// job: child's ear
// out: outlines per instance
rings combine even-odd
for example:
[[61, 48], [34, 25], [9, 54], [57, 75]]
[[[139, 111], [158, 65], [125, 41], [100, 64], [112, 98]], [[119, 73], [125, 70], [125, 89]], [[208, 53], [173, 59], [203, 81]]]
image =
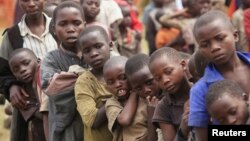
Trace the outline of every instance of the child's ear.
[[184, 59], [182, 59], [180, 64], [184, 70], [187, 70], [187, 61]]
[[247, 93], [243, 93], [242, 96], [244, 101], [249, 101], [249, 95]]
[[112, 51], [114, 46], [114, 42], [110, 41], [109, 44], [110, 51]]
[[237, 42], [239, 41], [239, 34], [238, 30], [235, 29], [233, 33], [236, 43]]

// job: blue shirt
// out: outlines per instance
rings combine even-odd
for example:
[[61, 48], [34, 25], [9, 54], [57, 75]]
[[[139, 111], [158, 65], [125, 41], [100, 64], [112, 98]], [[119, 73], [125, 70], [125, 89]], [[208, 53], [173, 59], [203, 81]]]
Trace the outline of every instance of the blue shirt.
[[[217, 81], [222, 80], [224, 79], [222, 75], [220, 73], [216, 68], [214, 64], [211, 63], [206, 67], [204, 75], [191, 89], [190, 92], [190, 111], [189, 116], [188, 125], [192, 127], [207, 127], [208, 124], [210, 120], [210, 117], [207, 110], [206, 106], [205, 99], [209, 86], [213, 83]], [[243, 53], [237, 52], [238, 57], [244, 62], [248, 65], [250, 66], [250, 54], [248, 53]]]

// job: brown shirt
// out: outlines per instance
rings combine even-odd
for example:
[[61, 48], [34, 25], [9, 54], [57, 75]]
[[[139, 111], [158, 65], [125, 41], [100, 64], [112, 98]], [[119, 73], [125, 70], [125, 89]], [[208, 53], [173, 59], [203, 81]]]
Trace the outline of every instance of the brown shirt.
[[139, 99], [138, 107], [136, 112], [135, 116], [131, 125], [126, 127], [121, 127], [116, 121], [117, 118], [120, 113], [123, 109], [124, 108], [121, 104], [116, 98], [112, 97], [113, 98], [108, 99], [105, 106], [108, 119], [108, 127], [111, 132], [112, 132], [114, 139], [113, 137], [113, 141], [146, 141], [147, 139], [148, 130], [147, 127], [147, 107], [146, 103], [143, 99]]
[[171, 97], [167, 94], [165, 94], [165, 95], [161, 100], [157, 106], [154, 113], [152, 120], [153, 123], [158, 127], [159, 127], [159, 123], [172, 124], [174, 125], [175, 129], [179, 129], [178, 128], [181, 122], [183, 111], [184, 102], [176, 100], [173, 98], [169, 98]]

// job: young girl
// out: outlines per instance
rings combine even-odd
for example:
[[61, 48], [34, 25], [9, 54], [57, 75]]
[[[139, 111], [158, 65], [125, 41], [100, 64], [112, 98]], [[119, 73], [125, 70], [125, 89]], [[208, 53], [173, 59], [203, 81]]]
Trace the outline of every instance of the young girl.
[[[84, 68], [85, 64], [82, 59], [81, 52], [76, 44], [78, 36], [83, 29], [85, 20], [84, 18], [84, 14], [81, 7], [73, 2], [67, 1], [60, 4], [55, 10], [53, 14], [53, 27], [54, 33], [57, 37], [60, 42], [59, 49], [48, 53], [41, 65], [41, 83], [43, 91], [44, 91], [51, 85], [49, 80], [53, 77], [55, 73], [66, 72], [68, 71], [70, 66], [74, 65], [78, 65]], [[72, 140], [83, 141], [83, 136], [82, 134], [83, 130], [81, 118], [76, 110], [76, 106], [73, 89], [69, 90], [71, 91], [56, 93], [58, 94], [49, 97], [49, 140], [57, 141], [58, 140]]]
[[111, 97], [112, 95], [107, 89], [105, 83], [103, 75], [103, 67], [105, 63], [110, 57], [110, 41], [106, 32], [101, 26], [92, 26], [86, 27], [80, 35], [78, 41], [84, 60], [92, 69], [82, 74], [77, 80], [75, 87], [75, 94], [77, 106], [77, 110], [78, 110], [81, 116], [82, 120], [84, 124], [84, 140], [97, 141], [112, 141], [112, 136], [108, 129], [108, 125], [107, 120], [105, 109], [105, 103], [106, 99]]

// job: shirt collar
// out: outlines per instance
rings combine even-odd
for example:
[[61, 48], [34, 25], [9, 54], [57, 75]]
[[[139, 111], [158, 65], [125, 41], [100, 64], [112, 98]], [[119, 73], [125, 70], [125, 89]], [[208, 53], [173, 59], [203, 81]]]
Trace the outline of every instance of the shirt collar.
[[[30, 30], [27, 25], [25, 21], [26, 15], [26, 13], [22, 18], [20, 22], [18, 24], [20, 31], [21, 36], [24, 36], [28, 34], [34, 35]], [[45, 30], [43, 34], [41, 35], [43, 36], [49, 32], [49, 26], [51, 19], [52, 18], [48, 17], [44, 12], [43, 14], [45, 18]]]
[[[209, 63], [207, 67], [206, 67], [204, 76], [203, 76], [207, 83], [212, 83], [216, 81], [223, 80], [224, 78], [221, 74], [217, 69], [214, 64], [210, 63], [210, 65]], [[237, 52], [237, 56], [244, 62], [248, 65], [250, 66], [250, 55], [249, 53], [245, 53]]]

